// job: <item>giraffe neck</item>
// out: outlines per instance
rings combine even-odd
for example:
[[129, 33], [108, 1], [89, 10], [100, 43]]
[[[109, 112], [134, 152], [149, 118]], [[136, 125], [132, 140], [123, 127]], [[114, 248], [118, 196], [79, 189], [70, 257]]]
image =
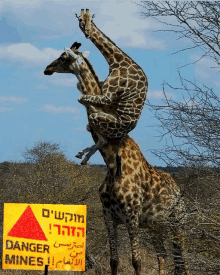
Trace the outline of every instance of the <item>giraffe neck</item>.
[[[87, 59], [84, 58], [78, 70], [74, 73], [78, 79], [80, 84], [80, 90], [83, 94], [88, 95], [97, 95], [102, 93], [98, 77], [95, 72], [92, 66]], [[117, 152], [112, 149], [112, 146], [110, 143], [105, 146], [99, 150], [108, 168], [110, 168], [115, 165], [114, 164], [114, 160]], [[96, 144], [98, 140], [98, 138], [94, 131], [92, 129], [91, 134]], [[87, 108], [87, 113], [88, 117], [90, 115], [89, 108]], [[102, 108], [98, 107], [97, 107], [98, 112]], [[111, 143], [113, 142], [114, 145], [114, 141], [113, 140]]]
[[102, 32], [100, 31], [94, 23], [92, 20], [91, 24], [91, 28], [90, 30], [89, 37], [90, 39], [93, 43], [99, 50], [103, 55], [111, 68], [113, 66], [119, 65], [119, 63], [123, 57], [124, 56], [131, 61], [134, 62], [131, 58], [120, 49], [117, 47], [115, 43]]
[[89, 61], [84, 59], [80, 65], [80, 66], [79, 70], [75, 74], [79, 81], [81, 86], [81, 92], [84, 94], [88, 95], [92, 95], [101, 94], [101, 90], [99, 80], [93, 69], [89, 63]]

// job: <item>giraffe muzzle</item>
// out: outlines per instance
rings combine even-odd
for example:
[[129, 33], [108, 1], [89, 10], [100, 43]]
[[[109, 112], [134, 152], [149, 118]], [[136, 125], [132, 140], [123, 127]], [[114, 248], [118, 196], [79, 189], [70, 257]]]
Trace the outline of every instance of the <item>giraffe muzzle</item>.
[[53, 73], [53, 72], [47, 69], [44, 71], [45, 76], [46, 75], [52, 75]]

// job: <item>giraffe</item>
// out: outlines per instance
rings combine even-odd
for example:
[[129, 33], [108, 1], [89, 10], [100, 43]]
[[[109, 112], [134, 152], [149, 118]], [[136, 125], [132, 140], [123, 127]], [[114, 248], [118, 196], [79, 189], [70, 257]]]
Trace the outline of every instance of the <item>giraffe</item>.
[[[135, 275], [141, 275], [141, 258], [139, 250], [139, 245], [138, 228], [146, 228], [151, 237], [157, 254], [159, 270], [159, 275], [165, 275], [166, 265], [165, 267], [166, 250], [163, 244], [164, 239], [169, 231], [172, 236], [174, 263], [174, 275], [189, 275], [184, 246], [184, 229], [181, 224], [184, 218], [184, 203], [180, 193], [180, 189], [170, 174], [166, 173], [155, 168], [144, 158], [138, 145], [133, 139], [127, 135], [121, 142], [119, 139], [112, 139], [99, 150], [107, 166], [107, 173], [105, 179], [99, 187], [99, 194], [103, 209], [103, 215], [109, 238], [110, 248], [110, 264], [113, 275], [118, 275], [117, 271], [119, 262], [117, 247], [117, 225], [124, 224], [128, 230], [132, 253], [132, 263], [135, 271]], [[55, 72], [60, 73], [71, 73], [77, 75], [80, 82], [77, 86], [83, 94], [101, 94], [101, 86], [92, 66], [87, 59], [78, 50], [80, 44], [75, 42], [68, 51], [63, 52], [60, 57], [49, 65], [44, 72], [47, 75], [51, 75]], [[121, 155], [121, 164], [122, 174], [118, 173], [118, 168], [116, 164], [118, 153]], [[98, 138], [92, 126], [90, 130], [95, 143]], [[93, 111], [88, 104], [87, 108], [88, 118]], [[76, 61], [80, 58], [80, 62]]]
[[84, 12], [82, 8], [80, 16], [76, 15], [79, 20], [79, 24], [81, 29], [84, 33], [94, 44], [100, 51], [105, 58], [109, 65], [109, 75], [104, 81], [101, 89], [102, 93], [98, 95], [91, 95], [83, 94], [78, 101], [85, 106], [92, 105], [105, 107], [108, 106], [108, 112], [105, 112], [107, 109], [102, 109], [102, 111], [90, 114], [89, 119], [89, 125], [94, 128], [98, 137], [98, 143], [79, 152], [76, 157], [81, 158], [85, 153], [85, 156], [81, 164], [86, 164], [90, 157], [110, 139], [117, 138], [124, 138], [129, 132], [135, 128], [142, 111], [148, 88], [148, 81], [146, 76], [141, 67], [137, 64], [126, 54], [120, 49], [105, 35], [97, 28], [91, 19], [91, 16], [88, 9]]

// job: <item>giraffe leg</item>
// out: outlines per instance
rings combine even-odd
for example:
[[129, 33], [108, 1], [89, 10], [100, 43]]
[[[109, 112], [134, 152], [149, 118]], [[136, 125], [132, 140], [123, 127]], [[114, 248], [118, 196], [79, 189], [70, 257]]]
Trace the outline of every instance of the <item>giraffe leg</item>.
[[93, 112], [89, 117], [89, 123], [91, 128], [94, 129], [98, 137], [98, 141], [97, 144], [85, 149], [77, 154], [76, 157], [81, 158], [86, 153], [85, 157], [81, 163], [83, 165], [85, 165], [93, 154], [98, 150], [104, 146], [107, 142], [106, 138], [119, 138], [125, 135], [124, 128], [123, 130], [124, 125], [112, 115], [104, 113], [105, 112]]
[[98, 150], [104, 146], [106, 143], [107, 145], [107, 140], [102, 137], [102, 136], [97, 133], [98, 138], [98, 142], [94, 145], [89, 148], [84, 149], [83, 151], [87, 150], [85, 149], [90, 149], [86, 151], [88, 151], [88, 152], [85, 156], [81, 163], [81, 165], [86, 165], [91, 156]]
[[174, 236], [173, 241], [173, 246], [174, 264], [175, 266], [174, 275], [190, 275], [189, 270], [189, 266], [188, 264], [186, 251], [184, 243], [185, 233], [184, 229], [180, 228], [180, 226], [176, 225], [173, 229]]
[[158, 261], [159, 269], [159, 275], [165, 275], [165, 259], [167, 255], [166, 250], [164, 246], [163, 239], [159, 236], [152, 235], [152, 241], [155, 249], [156, 251]]
[[117, 242], [117, 224], [113, 221], [112, 220], [105, 217], [105, 222], [108, 233], [110, 246], [110, 259], [111, 275], [117, 275], [117, 270], [119, 261], [118, 260]]
[[138, 225], [137, 221], [136, 223], [133, 222], [132, 224], [126, 225], [128, 230], [131, 246], [132, 254], [132, 263], [133, 267], [135, 270], [135, 275], [140, 275], [141, 273], [141, 259], [139, 249], [139, 242], [138, 229]]
[[74, 157], [80, 158], [78, 159], [82, 159], [83, 155], [91, 150], [92, 147], [95, 147], [95, 145], [94, 145], [90, 147], [88, 147], [77, 153], [78, 154]]

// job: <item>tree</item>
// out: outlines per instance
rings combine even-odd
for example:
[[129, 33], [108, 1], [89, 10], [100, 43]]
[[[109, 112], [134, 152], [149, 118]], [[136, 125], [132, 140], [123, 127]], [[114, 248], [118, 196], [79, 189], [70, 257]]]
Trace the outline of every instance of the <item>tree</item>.
[[[161, 135], [162, 138], [169, 135], [173, 144], [167, 146], [162, 150], [151, 151], [165, 161], [168, 165], [183, 166], [207, 166], [220, 167], [220, 150], [219, 152], [220, 124], [220, 101], [218, 97], [212, 89], [204, 85], [200, 87], [194, 82], [184, 79], [181, 75], [179, 70], [180, 87], [173, 87], [170, 83], [163, 82], [163, 89], [165, 98], [164, 105], [159, 106], [151, 105], [148, 100], [148, 104], [155, 113], [156, 118], [159, 120], [162, 130]], [[140, 15], [147, 17], [152, 17], [160, 22], [164, 23], [169, 29], [157, 31], [169, 31], [178, 34], [178, 39], [187, 38], [191, 40], [193, 44], [190, 48], [182, 49], [180, 51], [196, 48], [200, 48], [204, 53], [196, 62], [205, 56], [210, 58], [214, 61], [218, 68], [220, 68], [220, 1], [180, 1], [172, 2], [166, 1], [162, 2], [142, 1], [140, 5], [144, 8]], [[186, 99], [182, 102], [177, 102], [167, 98], [166, 93], [167, 88], [174, 90], [182, 90]], [[161, 19], [163, 17], [174, 17], [178, 24], [170, 23]], [[178, 145], [176, 143], [177, 139], [180, 141]]]
[[59, 144], [55, 143], [47, 142], [49, 141], [43, 141], [45, 142], [40, 142], [36, 143], [34, 147], [31, 149], [26, 149], [23, 153], [22, 151], [22, 156], [24, 157], [27, 162], [34, 163], [38, 163], [50, 156], [56, 154], [63, 155], [59, 147]]
[[[219, 201], [220, 197], [219, 187], [220, 177], [219, 169], [220, 165], [220, 100], [212, 88], [202, 85], [197, 85], [195, 81], [188, 80], [183, 78], [180, 71], [178, 71], [180, 83], [179, 87], [175, 87], [165, 81], [163, 84], [163, 90], [165, 98], [163, 105], [158, 106], [148, 103], [151, 109], [159, 121], [161, 138], [165, 138], [168, 134], [171, 139], [171, 145], [166, 145], [163, 150], [153, 150], [152, 152], [163, 160], [169, 165], [182, 166], [182, 173], [176, 175], [176, 179], [180, 185], [184, 190], [183, 194], [185, 199], [187, 223], [188, 241], [188, 250], [191, 250], [190, 262], [195, 272], [203, 274], [218, 274], [220, 267], [218, 261], [220, 254], [220, 241], [219, 237], [220, 223]], [[182, 51], [198, 48], [204, 52], [196, 62], [198, 62], [205, 56], [215, 62], [216, 68], [220, 69], [220, 43], [219, 39], [220, 31], [220, 1], [190, 1], [162, 2], [142, 1], [141, 5], [143, 9], [142, 15], [148, 17], [152, 17], [166, 25], [168, 29], [162, 31], [171, 31], [178, 35], [178, 39], [187, 38], [193, 43], [191, 47], [181, 49], [175, 53]], [[179, 102], [167, 98], [166, 91], [168, 90], [182, 91], [184, 96], [183, 101]], [[167, 20], [161, 21], [161, 17], [174, 17], [178, 23], [174, 24]], [[218, 169], [209, 169], [209, 167]]]
[[[166, 162], [169, 166], [181, 166], [190, 167], [197, 166], [204, 167], [209, 166], [219, 168], [220, 166], [220, 99], [212, 90], [204, 85], [201, 87], [190, 81], [183, 78], [179, 71], [179, 76], [181, 87], [174, 87], [167, 83], [163, 83], [163, 91], [167, 87], [173, 90], [180, 90], [184, 91], [189, 99], [179, 102], [167, 98], [164, 91], [165, 98], [163, 106], [159, 106], [148, 104], [155, 113], [155, 117], [159, 120], [162, 129], [161, 136], [162, 138], [168, 135], [171, 137], [171, 145], [167, 144], [163, 150], [153, 150], [152, 152]], [[178, 138], [180, 144], [176, 144]]]
[[[216, 64], [219, 69], [220, 63], [220, 38], [219, 34], [220, 28], [220, 1], [171, 1], [173, 2], [165, 1], [161, 2], [147, 1], [142, 1], [139, 5], [143, 7], [143, 11], [141, 13], [142, 16], [147, 17], [151, 17], [160, 22], [166, 25], [170, 29], [162, 30], [157, 30], [160, 31], [171, 32], [175, 33], [179, 35], [178, 39], [186, 38], [191, 40], [193, 42], [193, 46], [185, 49], [180, 50], [180, 51], [198, 48], [203, 51], [203, 55], [196, 62], [205, 56], [211, 58]], [[161, 21], [161, 17], [172, 17], [176, 19], [177, 24], [170, 23], [167, 21]]]

